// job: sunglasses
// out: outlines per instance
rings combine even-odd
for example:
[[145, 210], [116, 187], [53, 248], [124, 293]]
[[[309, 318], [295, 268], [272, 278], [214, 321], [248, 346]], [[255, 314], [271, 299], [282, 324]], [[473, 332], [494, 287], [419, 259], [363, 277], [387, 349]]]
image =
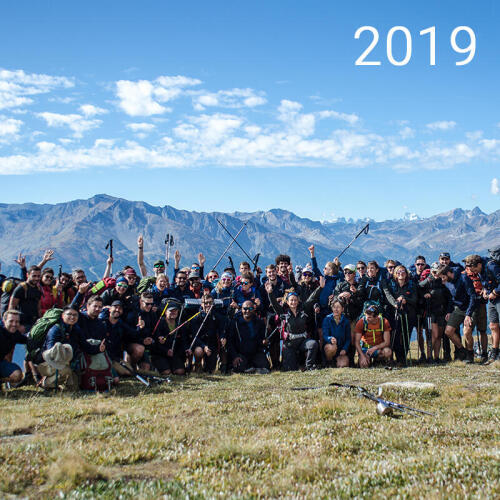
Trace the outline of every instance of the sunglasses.
[[166, 266], [158, 264], [153, 266], [155, 268], [163, 268]]
[[363, 266], [364, 267], [357, 267], [357, 270], [363, 270], [367, 268]]
[[242, 310], [245, 311], [252, 311], [255, 309], [252, 307], [243, 307]]
[[128, 288], [128, 285], [124, 284], [118, 284], [117, 287], [120, 288]]
[[425, 266], [425, 263], [416, 263], [416, 266]]
[[388, 266], [387, 268], [388, 270], [392, 270], [395, 269], [395, 266]]
[[310, 273], [303, 273], [302, 276], [305, 277], [311, 277], [314, 276]]
[[248, 285], [251, 283], [248, 281], [242, 281], [241, 284], [244, 285]]
[[220, 281], [226, 282], [230, 282], [233, 280], [230, 278], [222, 278], [222, 280]]
[[344, 272], [344, 274], [354, 274], [354, 271], [349, 270], [345, 269]]

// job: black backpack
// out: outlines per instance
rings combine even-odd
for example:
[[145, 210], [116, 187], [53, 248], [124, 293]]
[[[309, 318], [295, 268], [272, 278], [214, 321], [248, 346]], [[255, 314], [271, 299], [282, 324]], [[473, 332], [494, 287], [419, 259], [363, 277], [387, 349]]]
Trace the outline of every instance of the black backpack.
[[1, 287], [0, 310], [0, 315], [3, 316], [3, 314], [8, 308], [10, 299], [12, 294], [18, 285], [24, 281], [19, 278], [10, 276], [12, 277], [5, 278], [2, 282]]

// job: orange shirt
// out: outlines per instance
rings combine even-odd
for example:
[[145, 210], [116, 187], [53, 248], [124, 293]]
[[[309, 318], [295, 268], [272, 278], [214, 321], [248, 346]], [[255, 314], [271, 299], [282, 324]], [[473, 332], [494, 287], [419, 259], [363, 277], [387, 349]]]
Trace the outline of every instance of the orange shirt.
[[365, 343], [371, 347], [379, 344], [383, 342], [383, 337], [384, 331], [390, 331], [391, 329], [390, 324], [387, 319], [383, 318], [379, 316], [376, 323], [372, 325], [367, 322], [366, 318], [362, 318], [356, 323], [355, 332], [362, 335], [361, 339]]

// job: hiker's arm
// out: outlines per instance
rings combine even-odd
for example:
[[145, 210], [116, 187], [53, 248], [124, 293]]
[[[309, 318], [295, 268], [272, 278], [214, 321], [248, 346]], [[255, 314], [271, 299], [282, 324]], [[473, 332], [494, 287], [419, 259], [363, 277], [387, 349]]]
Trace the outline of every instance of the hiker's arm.
[[106, 266], [104, 274], [102, 278], [103, 279], [110, 277], [112, 264], [114, 261], [113, 257], [109, 256], [106, 262]]
[[147, 269], [144, 262], [144, 243], [143, 236], [139, 234], [137, 241], [138, 248], [137, 261], [141, 274], [142, 278], [147, 276]]
[[389, 289], [387, 281], [384, 279], [382, 279], [382, 289], [386, 298], [390, 305], [396, 308], [398, 307], [399, 303], [394, 297], [391, 290]]
[[198, 255], [198, 262], [200, 267], [199, 271], [200, 279], [203, 280], [204, 278], [204, 267], [206, 260], [206, 258], [203, 253], [200, 252]]
[[41, 261], [38, 265], [41, 269], [44, 267], [47, 262], [54, 259], [53, 254], [54, 254], [54, 250], [49, 249], [47, 250], [46, 250], [43, 257]]

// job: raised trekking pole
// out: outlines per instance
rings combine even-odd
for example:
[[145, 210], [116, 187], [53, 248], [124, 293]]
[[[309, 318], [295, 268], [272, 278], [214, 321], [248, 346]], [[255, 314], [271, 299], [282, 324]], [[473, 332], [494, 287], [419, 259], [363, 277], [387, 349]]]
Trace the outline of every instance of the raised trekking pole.
[[219, 258], [216, 263], [216, 264], [210, 269], [215, 270], [218, 265], [222, 259], [224, 257], [231, 247], [236, 241], [236, 239], [246, 226], [247, 222], [246, 221], [231, 242], [224, 251]]
[[235, 269], [234, 263], [231, 257], [232, 256], [228, 256], [228, 259], [231, 267], [234, 271], [236, 274], [236, 267]]
[[363, 227], [351, 241], [347, 246], [336, 258], [339, 259], [350, 247], [357, 238], [362, 234], [368, 234], [369, 230], [369, 223]]
[[[236, 238], [232, 236], [232, 235], [223, 223], [217, 218], [216, 219], [217, 221], [225, 231], [242, 251], [249, 260], [256, 266], [256, 264], [253, 259], [243, 248], [236, 240]], [[246, 226], [246, 221], [245, 224]]]
[[253, 261], [254, 261], [254, 265], [253, 272], [255, 273], [257, 271], [258, 265], [258, 261], [260, 257], [261, 254], [259, 253], [257, 253], [254, 258]]
[[174, 246], [174, 239], [172, 234], [167, 233], [165, 239], [166, 250], [166, 254], [165, 261], [166, 259], [165, 265], [166, 263], [165, 268], [168, 269], [169, 263], [170, 252], [170, 248]]
[[[108, 243], [105, 248], [107, 251], [109, 248], [109, 256], [112, 260], [113, 256], [113, 239], [110, 239]], [[112, 276], [112, 265], [111, 263], [110, 269], [110, 273]]]

